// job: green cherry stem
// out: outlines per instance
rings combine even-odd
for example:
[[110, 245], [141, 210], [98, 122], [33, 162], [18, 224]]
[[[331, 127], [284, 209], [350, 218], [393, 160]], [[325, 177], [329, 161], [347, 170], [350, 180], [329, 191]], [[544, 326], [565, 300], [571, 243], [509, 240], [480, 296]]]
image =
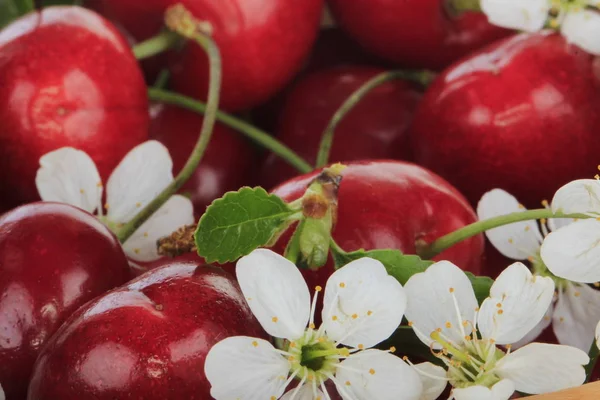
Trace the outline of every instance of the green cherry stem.
[[446, 5], [449, 11], [453, 14], [459, 14], [463, 12], [472, 11], [481, 12], [480, 0], [447, 0]]
[[590, 357], [590, 361], [585, 367], [586, 377], [586, 381], [584, 382], [589, 382], [600, 354], [600, 350], [597, 345], [597, 344], [595, 339], [592, 344], [588, 353], [589, 359]]
[[441, 237], [429, 244], [419, 246], [417, 253], [422, 259], [430, 259], [456, 244], [491, 229], [517, 222], [531, 220], [535, 220], [553, 218], [572, 218], [577, 219], [591, 218], [583, 214], [572, 214], [554, 213], [549, 209], [542, 209], [527, 210], [522, 212], [517, 212], [480, 221], [473, 223]]
[[399, 71], [385, 72], [377, 75], [365, 83], [349, 96], [339, 108], [332, 117], [322, 135], [318, 153], [316, 160], [315, 168], [321, 168], [327, 165], [333, 141], [335, 129], [347, 114], [371, 91], [381, 85], [387, 82], [398, 79], [402, 79], [417, 83], [425, 87], [432, 81], [435, 76], [434, 72], [426, 71]]
[[134, 55], [137, 60], [145, 59], [161, 53], [171, 48], [182, 40], [182, 36], [172, 31], [165, 30], [157, 35], [146, 40], [134, 46], [132, 49]]
[[222, 67], [219, 50], [214, 41], [207, 35], [198, 30], [189, 35], [203, 48], [207, 55], [209, 60], [209, 84], [206, 111], [197, 143], [193, 149], [191, 154], [186, 163], [180, 172], [170, 184], [153, 200], [146, 206], [130, 221], [123, 226], [118, 232], [117, 236], [122, 244], [153, 214], [174, 194], [178, 191], [191, 176], [199, 164], [210, 141], [218, 109]]
[[[217, 110], [216, 116], [217, 120], [226, 125], [238, 131], [263, 147], [274, 153], [302, 173], [307, 173], [313, 170], [311, 165], [289, 148], [267, 133], [244, 121], [229, 114]], [[179, 106], [198, 113], [205, 114], [207, 107], [204, 103], [176, 93], [164, 90], [149, 87], [148, 94], [151, 100], [168, 104]]]

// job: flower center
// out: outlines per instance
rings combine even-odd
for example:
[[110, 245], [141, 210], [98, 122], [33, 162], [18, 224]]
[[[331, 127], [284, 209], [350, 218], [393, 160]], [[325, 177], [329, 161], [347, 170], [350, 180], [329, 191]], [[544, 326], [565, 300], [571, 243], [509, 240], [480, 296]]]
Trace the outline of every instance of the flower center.
[[495, 346], [493, 339], [484, 340], [478, 339], [475, 332], [471, 335], [465, 336], [463, 344], [456, 344], [446, 338], [439, 330], [434, 332], [429, 336], [438, 344], [442, 346], [442, 350], [434, 354], [444, 362], [448, 369], [448, 378], [453, 386], [459, 388], [463, 388], [475, 385], [479, 385], [490, 387], [501, 379], [493, 373], [498, 360], [506, 354]]
[[291, 373], [301, 380], [312, 382], [313, 380], [317, 383], [328, 379], [335, 371], [336, 365], [339, 364], [341, 358], [348, 357], [350, 351], [345, 348], [337, 348], [336, 343], [325, 336], [319, 336], [317, 331], [311, 329], [307, 329], [303, 337], [295, 341], [291, 341], [288, 346], [287, 352], [292, 355], [288, 358], [291, 363]]

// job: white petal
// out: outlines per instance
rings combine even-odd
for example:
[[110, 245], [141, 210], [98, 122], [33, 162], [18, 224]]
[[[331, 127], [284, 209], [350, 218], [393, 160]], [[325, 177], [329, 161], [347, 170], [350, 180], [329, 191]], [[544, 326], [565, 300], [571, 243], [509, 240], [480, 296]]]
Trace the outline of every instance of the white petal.
[[5, 394], [1, 385], [0, 386], [0, 400], [5, 400]]
[[54, 201], [73, 205], [91, 213], [95, 211], [101, 203], [102, 191], [102, 184], [100, 176], [94, 162], [85, 152], [68, 147], [64, 147], [46, 154], [40, 158], [40, 166], [36, 175], [36, 186], [41, 199], [45, 201]]
[[478, 328], [483, 338], [494, 338], [498, 344], [511, 344], [520, 340], [538, 324], [545, 314], [552, 301], [554, 293], [554, 282], [550, 277], [533, 276], [527, 267], [520, 262], [516, 262], [503, 271], [498, 277], [490, 289], [490, 297], [483, 301], [478, 317]]
[[111, 174], [107, 184], [107, 216], [114, 223], [125, 223], [132, 219], [137, 213], [151, 201], [166, 187], [173, 181], [172, 166], [172, 160], [166, 147], [157, 141], [147, 141], [133, 148], [124, 158]]
[[487, 16], [490, 23], [501, 27], [532, 32], [537, 31], [542, 29], [548, 16], [550, 8], [550, 2], [547, 0], [481, 0], [481, 6], [482, 10]]
[[340, 394], [344, 400], [419, 400], [422, 390], [422, 384], [417, 372], [400, 358], [389, 353], [374, 349], [370, 349], [365, 351], [352, 355], [341, 363], [337, 369], [336, 376], [336, 385]]
[[588, 354], [574, 347], [541, 343], [532, 343], [502, 358], [497, 364], [496, 373], [500, 378], [513, 380], [516, 390], [530, 394], [539, 394], [557, 391], [581, 385], [585, 380], [585, 372], [584, 367], [589, 361]]
[[189, 225], [194, 223], [193, 205], [190, 199], [180, 195], [174, 195], [155, 213], [124, 243], [123, 247], [128, 257], [136, 261], [146, 262], [155, 260], [160, 258], [157, 251], [157, 240], [161, 238], [169, 235], [184, 225]]
[[512, 350], [522, 347], [534, 341], [539, 337], [542, 333], [552, 322], [552, 317], [554, 310], [554, 305], [555, 304], [551, 303], [546, 312], [544, 316], [533, 329], [526, 334], [523, 338], [516, 342], [512, 344]]
[[406, 308], [406, 295], [402, 286], [396, 279], [389, 275], [381, 262], [370, 258], [363, 258], [352, 262], [332, 273], [326, 284], [323, 306], [322, 319], [328, 337], [349, 346], [357, 347], [361, 345], [367, 348], [371, 347], [390, 337], [400, 324]]
[[515, 390], [514, 384], [509, 380], [505, 379], [496, 383], [491, 389], [484, 386], [473, 386], [461, 389], [453, 389], [452, 393], [456, 400], [507, 400], [511, 397]]
[[419, 400], [436, 400], [441, 394], [447, 386], [446, 370], [429, 362], [425, 362], [414, 365], [414, 368], [418, 371], [423, 387], [423, 391]]
[[574, 11], [567, 14], [562, 23], [561, 32], [567, 41], [576, 45], [591, 54], [596, 55], [600, 55], [600, 16], [597, 12], [589, 10], [582, 10], [580, 11]]
[[561, 187], [555, 194], [551, 203], [551, 207], [554, 212], [561, 211], [566, 214], [583, 213], [589, 213], [596, 214], [600, 213], [600, 182], [594, 179], [580, 179], [568, 183]]
[[211, 385], [211, 396], [217, 400], [243, 399], [248, 400], [262, 400], [273, 397], [278, 398], [284, 393], [286, 381], [290, 367], [289, 361], [276, 352], [275, 348], [267, 341], [260, 339], [242, 336], [228, 337], [214, 345], [207, 355], [204, 368], [206, 376]]
[[277, 254], [267, 249], [256, 249], [250, 254], [239, 259], [236, 266], [236, 275], [242, 291], [253, 313], [268, 334], [275, 337], [293, 340], [300, 338], [303, 334], [308, 324], [310, 313], [310, 293], [302, 275], [298, 269], [292, 262]]
[[[523, 221], [499, 227], [486, 231], [486, 235], [495, 248], [506, 257], [518, 260], [524, 260], [531, 256], [536, 256], [539, 250], [543, 238], [540, 232], [536, 221]], [[495, 189], [484, 194], [478, 204], [477, 211], [479, 219], [482, 220], [518, 212], [527, 211], [524, 207], [520, 205], [516, 198], [505, 191], [500, 189]]]
[[596, 336], [596, 344], [600, 350], [600, 320], [596, 328], [595, 338]]
[[594, 331], [596, 326], [596, 322], [600, 319], [600, 292], [586, 285], [575, 285], [568, 282], [559, 294], [553, 318], [553, 328], [557, 338], [561, 344], [573, 346], [587, 352], [594, 341]]
[[541, 258], [550, 271], [556, 276], [576, 282], [594, 283], [600, 280], [600, 222], [595, 219], [589, 219], [578, 221], [549, 234], [545, 239], [541, 248]]
[[550, 231], [555, 231], [576, 221], [577, 221], [577, 219], [571, 218], [551, 218], [547, 220], [547, 224]]
[[[474, 314], [478, 304], [471, 284], [465, 273], [449, 261], [441, 261], [432, 265], [424, 272], [413, 275], [404, 286], [408, 299], [406, 314], [407, 319], [412, 322], [419, 339], [429, 346], [432, 342], [429, 335], [438, 328], [442, 329], [444, 335], [452, 339], [456, 343], [463, 342], [464, 336], [457, 328], [465, 321], [469, 321], [474, 325]], [[447, 328], [446, 322], [451, 322], [451, 328]], [[458, 312], [455, 305], [454, 298], [458, 306]]]
[[326, 398], [322, 391], [316, 388], [314, 393], [313, 388], [310, 384], [306, 384], [302, 386], [295, 396], [294, 395], [296, 388], [289, 390], [280, 400], [292, 400], [292, 396], [294, 400], [313, 400], [318, 399], [325, 400]]

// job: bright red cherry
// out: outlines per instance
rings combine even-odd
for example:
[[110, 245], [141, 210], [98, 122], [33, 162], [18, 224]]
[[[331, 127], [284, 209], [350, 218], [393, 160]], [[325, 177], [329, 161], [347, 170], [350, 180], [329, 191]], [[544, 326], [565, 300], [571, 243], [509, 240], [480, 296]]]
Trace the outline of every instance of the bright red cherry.
[[[417, 242], [429, 243], [442, 236], [477, 220], [476, 214], [461, 194], [439, 176], [417, 165], [399, 161], [360, 161], [346, 164], [339, 190], [337, 223], [333, 232], [333, 238], [346, 252], [361, 249], [398, 249], [407, 254], [415, 254]], [[448, 260], [465, 270], [477, 274], [481, 273], [481, 260], [484, 244], [483, 236], [479, 235], [453, 246], [438, 256], [435, 260]], [[295, 200], [305, 192], [308, 183], [316, 176], [316, 172], [291, 179], [272, 191], [287, 201]], [[302, 270], [311, 288], [317, 285], [323, 286], [333, 271], [331, 262], [317, 271]], [[282, 252], [289, 236], [278, 243], [276, 249]]]
[[494, 188], [503, 188], [531, 208], [539, 208], [542, 199], [550, 199], [559, 187], [571, 180], [593, 176], [597, 172], [600, 150], [600, 136], [597, 131], [600, 124], [600, 64], [598, 59], [567, 43], [560, 34], [542, 33], [517, 35], [482, 50], [445, 70], [430, 87], [419, 106], [412, 125], [411, 132], [416, 161], [445, 178], [454, 185], [475, 205], [483, 194]]
[[148, 400], [181, 399], [210, 399], [210, 385], [204, 374], [204, 363], [207, 353], [214, 344], [226, 337], [240, 335], [255, 337], [266, 337], [264, 333], [248, 307], [245, 299], [233, 277], [219, 269], [193, 262], [174, 262], [169, 265], [152, 271], [122, 287], [108, 293], [85, 306], [66, 322], [44, 349], [37, 361], [29, 389], [28, 400], [68, 400], [93, 399], [104, 400], [123, 399], [131, 397]]
[[9, 400], [25, 398], [33, 364], [41, 349], [66, 318], [86, 302], [107, 291], [129, 280], [129, 265], [119, 243], [111, 231], [93, 216], [74, 207], [65, 204], [40, 202], [19, 207], [0, 217], [0, 310], [0, 382]]
[[[368, 93], [355, 108], [348, 113], [336, 129], [329, 161], [351, 161], [365, 159], [411, 158], [408, 136], [408, 127], [421, 94], [410, 84], [404, 81], [396, 80], [382, 85]], [[375, 68], [348, 66], [327, 69], [311, 74], [296, 84], [287, 97], [279, 121], [277, 132], [278, 139], [311, 163], [315, 162], [322, 135], [332, 116], [349, 96], [367, 81], [385, 70]], [[261, 175], [261, 185], [270, 188], [298, 174], [294, 169], [275, 155], [270, 153], [264, 164]]]
[[[254, 184], [256, 156], [253, 146], [239, 133], [217, 122], [208, 147], [200, 165], [182, 189], [182, 193], [189, 194], [194, 204], [195, 211], [199, 215], [203, 214], [206, 207], [215, 199], [222, 196], [227, 191], [237, 190], [241, 187]], [[173, 171], [176, 175], [184, 165], [197, 141], [203, 120], [203, 117], [189, 111], [175, 107], [166, 106], [157, 110], [152, 119], [150, 130], [150, 137], [160, 141], [168, 148], [174, 163]]]
[[40, 157], [46, 153], [66, 146], [78, 148], [89, 154], [98, 167], [104, 180], [129, 150], [146, 139], [149, 119], [147, 97], [142, 74], [125, 40], [108, 21], [91, 11], [76, 7], [51, 7], [26, 15], [0, 31], [0, 130], [0, 195], [10, 206], [39, 199], [34, 181]]
[[[160, 32], [164, 11], [173, 4], [181, 3], [198, 19], [209, 22], [213, 28], [212, 36], [219, 47], [223, 63], [223, 77], [220, 106], [231, 111], [250, 108], [265, 101], [285, 85], [300, 68], [303, 60], [307, 55], [317, 35], [324, 0], [304, 0], [300, 1], [278, 0], [235, 0], [221, 1], [199, 0], [91, 0], [91, 5], [108, 17], [120, 23], [140, 41]], [[173, 88], [177, 91], [205, 100], [208, 84], [208, 62], [203, 50], [195, 43], [189, 42], [181, 52], [173, 54], [171, 67]]]
[[481, 13], [469, 12], [454, 14], [448, 10], [453, 0], [328, 0], [333, 14], [342, 27], [366, 49], [380, 56], [406, 67], [440, 69], [476, 49], [499, 38], [507, 35], [510, 31], [490, 25], [487, 21], [487, 17]]

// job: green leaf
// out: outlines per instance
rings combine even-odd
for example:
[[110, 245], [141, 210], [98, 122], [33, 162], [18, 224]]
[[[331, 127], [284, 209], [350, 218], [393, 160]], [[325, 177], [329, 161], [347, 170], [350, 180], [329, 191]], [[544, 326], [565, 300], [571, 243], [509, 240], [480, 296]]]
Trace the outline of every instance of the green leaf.
[[354, 260], [366, 257], [373, 258], [383, 263], [386, 268], [388, 273], [399, 281], [403, 286], [409, 278], [415, 274], [424, 271], [429, 265], [433, 264], [433, 261], [423, 260], [418, 255], [404, 255], [400, 250], [386, 249], [380, 250], [371, 250], [369, 251], [361, 250], [345, 253], [340, 253], [333, 250], [333, 257], [337, 268], [338, 268]]
[[476, 276], [469, 272], [465, 272], [471, 282], [477, 299], [480, 305], [489, 295], [491, 286], [495, 282], [492, 278], [484, 276]]
[[[354, 260], [365, 257], [370, 257], [378, 260], [382, 262], [390, 275], [394, 277], [403, 285], [407, 282], [410, 277], [417, 273], [423, 272], [434, 262], [429, 260], [424, 260], [416, 255], [404, 255], [399, 250], [386, 249], [382, 250], [373, 250], [369, 251], [361, 250], [347, 253], [343, 253], [334, 250], [332, 251], [336, 269]], [[495, 280], [484, 276], [476, 276], [469, 272], [465, 272], [472, 284], [477, 299], [480, 305], [489, 295], [490, 289]]]
[[214, 262], [223, 263], [234, 261], [259, 247], [271, 245], [288, 226], [301, 218], [301, 211], [293, 209], [281, 199], [275, 195], [269, 194], [261, 187], [253, 188], [245, 187], [236, 192], [228, 192], [221, 198], [213, 201], [199, 221], [195, 236], [195, 241], [199, 254], [209, 263]]
[[1, 28], [9, 24], [13, 20], [17, 18], [20, 14], [15, 4], [10, 0], [6, 1], [0, 1], [0, 28]]

